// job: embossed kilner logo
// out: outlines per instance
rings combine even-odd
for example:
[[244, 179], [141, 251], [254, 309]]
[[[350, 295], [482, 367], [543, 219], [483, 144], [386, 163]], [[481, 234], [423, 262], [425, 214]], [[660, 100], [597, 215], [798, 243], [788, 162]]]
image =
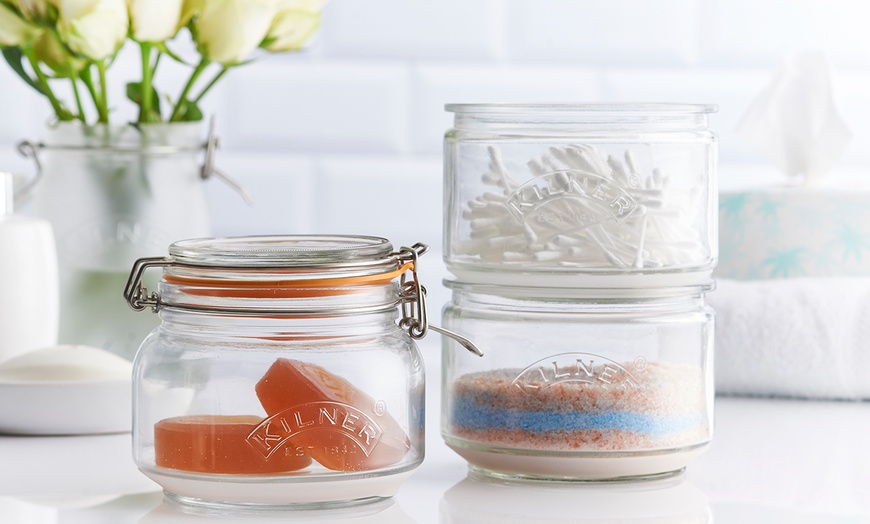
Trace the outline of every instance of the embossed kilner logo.
[[[532, 364], [523, 370], [512, 382], [512, 386], [527, 392], [532, 393], [566, 382], [577, 382], [605, 388], [620, 388], [628, 390], [637, 388], [640, 383], [636, 375], [631, 372], [622, 365], [599, 355], [583, 353], [564, 353], [547, 357]], [[642, 371], [647, 363], [643, 358], [637, 358], [632, 365], [636, 371]]]
[[566, 233], [587, 228], [608, 221], [622, 222], [638, 210], [638, 202], [618, 184], [611, 180], [595, 175], [579, 171], [561, 171], [536, 177], [514, 191], [506, 202], [507, 208], [516, 219], [528, 225], [539, 235]]
[[317, 430], [333, 431], [347, 437], [355, 443], [365, 455], [369, 456], [385, 432], [370, 416], [356, 408], [342, 403], [323, 401], [296, 406], [280, 412], [266, 419], [257, 426], [247, 438], [247, 442], [266, 458], [294, 437], [306, 431]]

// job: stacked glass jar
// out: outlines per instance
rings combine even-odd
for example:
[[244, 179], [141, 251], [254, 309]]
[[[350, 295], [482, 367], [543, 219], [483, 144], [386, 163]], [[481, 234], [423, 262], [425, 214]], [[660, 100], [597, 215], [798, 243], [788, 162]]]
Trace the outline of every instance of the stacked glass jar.
[[717, 259], [716, 137], [708, 128], [708, 116], [716, 106], [673, 104], [568, 105], [476, 105], [448, 105], [456, 120], [445, 138], [445, 263], [456, 278], [445, 283], [454, 295], [443, 313], [445, 326], [471, 338], [485, 353], [480, 359], [446, 338], [443, 353], [442, 433], [448, 445], [468, 461], [472, 470], [496, 477], [539, 479], [592, 480], [652, 477], [680, 471], [709, 445], [713, 427], [713, 313], [703, 298], [713, 287], [711, 275]]

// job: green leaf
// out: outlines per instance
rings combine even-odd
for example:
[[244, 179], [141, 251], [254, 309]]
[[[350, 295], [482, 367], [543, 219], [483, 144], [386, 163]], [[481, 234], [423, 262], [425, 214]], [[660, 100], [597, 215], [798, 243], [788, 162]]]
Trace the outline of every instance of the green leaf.
[[2, 52], [5, 59], [15, 73], [19, 76], [31, 87], [41, 94], [46, 95], [42, 87], [37, 80], [29, 76], [22, 62], [24, 55], [20, 48], [16, 47], [5, 47]]
[[184, 100], [179, 103], [181, 107], [175, 121], [193, 122], [203, 120], [204, 116], [201, 110], [195, 102], [188, 100]]
[[[152, 107], [150, 114], [144, 116], [140, 121], [147, 122], [161, 122], [162, 118], [160, 112], [160, 98], [158, 92], [152, 87], [151, 101]], [[131, 82], [126, 85], [126, 96], [140, 107], [140, 112], [143, 104], [143, 88], [141, 82]]]

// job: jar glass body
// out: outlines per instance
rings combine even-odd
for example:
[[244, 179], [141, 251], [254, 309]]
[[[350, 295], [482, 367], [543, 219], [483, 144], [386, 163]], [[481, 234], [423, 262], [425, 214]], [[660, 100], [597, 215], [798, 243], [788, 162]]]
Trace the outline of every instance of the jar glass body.
[[714, 106], [665, 104], [587, 105], [448, 105], [456, 120], [444, 139], [445, 173], [444, 257], [447, 267], [461, 281], [481, 284], [592, 287], [655, 287], [699, 284], [708, 278], [717, 258], [716, 136], [708, 130], [707, 115], [716, 110]]
[[[177, 239], [202, 237], [209, 235], [209, 219], [204, 184], [200, 175], [204, 140], [200, 124], [156, 124], [140, 126], [86, 126], [70, 123], [61, 123], [48, 130], [39, 153], [43, 173], [26, 205], [31, 212], [50, 221], [55, 234], [59, 261], [60, 291], [59, 342], [88, 345], [102, 348], [131, 360], [140, 342], [157, 324], [156, 318], [136, 314], [120, 304], [117, 289], [122, 289], [134, 260], [160, 251]], [[153, 290], [156, 281], [148, 284]]]
[[[401, 481], [422, 462], [424, 454], [424, 370], [416, 345], [395, 323], [396, 312], [343, 317], [298, 319], [226, 316], [166, 310], [161, 311], [161, 325], [142, 344], [134, 365], [134, 456], [139, 469], [163, 486], [170, 500], [180, 504], [213, 507], [242, 505], [251, 506], [329, 507], [371, 502], [394, 495]], [[330, 398], [319, 397], [298, 384], [299, 374], [312, 383], [329, 383], [337, 393]], [[285, 388], [296, 388], [299, 398]]]
[[[422, 360], [410, 334], [414, 318], [404, 316], [405, 304], [424, 305], [416, 276], [417, 259], [427, 248], [421, 244], [395, 252], [386, 238], [353, 236], [292, 235], [193, 239], [172, 243], [168, 257], [139, 259], [134, 267], [124, 293], [129, 305], [140, 312], [150, 306], [159, 312], [161, 323], [145, 340], [136, 355], [133, 368], [133, 439], [135, 460], [140, 469], [164, 488], [167, 502], [187, 509], [217, 512], [325, 509], [367, 504], [391, 498], [424, 457], [424, 372]], [[148, 294], [140, 279], [150, 266], [164, 269], [156, 292]]]
[[654, 476], [678, 471], [704, 450], [713, 433], [713, 311], [704, 304], [702, 290], [662, 291], [643, 297], [614, 297], [612, 289], [600, 294], [571, 290], [549, 290], [538, 288], [511, 288], [450, 283], [454, 296], [443, 312], [445, 327], [464, 333], [484, 351], [483, 359], [467, 355], [450, 340], [443, 341], [442, 434], [447, 444], [467, 460], [474, 469], [490, 475], [536, 479], [595, 480]]

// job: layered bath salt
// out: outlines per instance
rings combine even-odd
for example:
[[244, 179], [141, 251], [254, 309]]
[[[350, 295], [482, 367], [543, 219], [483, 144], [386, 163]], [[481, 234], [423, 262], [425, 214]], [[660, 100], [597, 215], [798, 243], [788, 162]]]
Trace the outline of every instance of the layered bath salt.
[[666, 362], [645, 362], [640, 370], [636, 363], [612, 363], [598, 364], [579, 361], [573, 366], [556, 366], [552, 368], [500, 369], [462, 375], [452, 383], [449, 410], [449, 431], [452, 436], [486, 446], [490, 449], [505, 448], [519, 453], [549, 451], [585, 452], [613, 452], [671, 450], [701, 444], [710, 439], [710, 430], [701, 369], [689, 365]]
[[654, 165], [642, 166], [632, 151], [626, 150], [620, 155], [606, 154], [589, 144], [575, 144], [562, 147], [551, 147], [541, 157], [529, 159], [523, 172], [509, 172], [498, 147], [488, 146], [489, 164], [481, 179], [486, 190], [465, 203], [461, 216], [469, 226], [468, 238], [455, 246], [455, 255], [499, 264], [538, 267], [645, 269], [678, 268], [697, 265], [704, 266], [711, 257], [707, 228], [706, 192], [700, 182], [676, 187], [666, 173]]

